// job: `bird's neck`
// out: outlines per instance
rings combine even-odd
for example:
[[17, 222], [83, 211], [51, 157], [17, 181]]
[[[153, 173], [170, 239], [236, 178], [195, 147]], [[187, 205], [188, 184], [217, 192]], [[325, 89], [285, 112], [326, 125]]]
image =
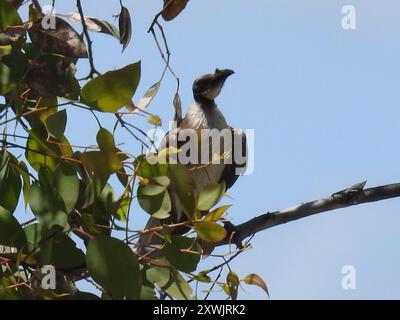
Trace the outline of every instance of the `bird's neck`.
[[222, 130], [228, 127], [228, 125], [224, 116], [215, 103], [214, 101], [212, 105], [207, 103], [203, 104], [196, 101], [190, 108], [186, 116], [186, 118], [190, 123], [189, 127], [196, 128], [211, 129], [215, 129]]
[[196, 103], [204, 109], [208, 109], [216, 107], [216, 103], [215, 103], [214, 99], [209, 99], [203, 96], [204, 95], [199, 95], [195, 93], [194, 95], [195, 101]]

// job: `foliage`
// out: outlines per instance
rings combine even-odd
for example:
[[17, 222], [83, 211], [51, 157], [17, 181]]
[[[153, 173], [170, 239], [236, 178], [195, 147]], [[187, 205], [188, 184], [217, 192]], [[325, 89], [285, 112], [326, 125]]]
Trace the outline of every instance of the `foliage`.
[[[267, 292], [265, 282], [255, 274], [249, 275], [242, 280], [231, 270], [223, 282], [215, 271], [222, 271], [231, 262], [223, 257], [224, 262], [211, 269], [198, 271], [201, 256], [210, 257], [216, 244], [228, 237], [222, 223], [230, 206], [216, 206], [225, 193], [225, 185], [210, 184], [196, 196], [192, 176], [186, 167], [179, 164], [152, 163], [147, 155], [132, 156], [120, 149], [114, 137], [115, 127], [120, 126], [128, 130], [140, 144], [145, 145], [148, 137], [141, 139], [129, 129], [140, 131], [125, 120], [125, 113], [145, 115], [154, 126], [161, 126], [161, 119], [156, 115], [145, 111], [159, 90], [161, 81], [155, 82], [136, 105], [132, 102], [141, 77], [141, 61], [133, 62], [125, 67], [100, 74], [95, 68], [89, 32], [99, 32], [117, 39], [125, 50], [132, 38], [132, 22], [129, 10], [121, 4], [118, 29], [111, 23], [97, 17], [85, 17], [79, 0], [77, 0], [78, 13], [59, 15], [55, 18], [56, 29], [43, 28], [41, 11], [33, 2], [29, 7], [29, 21], [23, 22], [17, 11], [20, 2], [0, 0], [0, 95], [5, 98], [5, 104], [0, 105], [1, 148], [0, 157], [0, 248], [16, 248], [16, 251], [0, 251], [0, 299], [95, 299], [94, 295], [78, 291], [75, 283], [88, 280], [101, 290], [103, 299], [193, 299], [199, 297], [191, 283], [221, 287], [231, 299], [237, 299], [239, 283], [257, 285]], [[168, 190], [174, 190], [188, 219], [179, 226], [164, 225], [145, 232], [158, 234], [162, 242], [161, 251], [165, 259], [147, 259], [133, 248], [141, 232], [129, 230], [128, 225], [130, 208], [134, 199], [154, 219], [167, 219], [171, 210], [171, 200]], [[86, 110], [98, 120], [104, 113], [114, 114], [116, 119], [114, 131], [101, 127], [96, 134], [97, 146], [72, 146], [65, 134], [69, 116], [77, 107]], [[164, 6], [151, 25], [150, 30], [161, 26], [157, 19], [161, 16], [167, 21], [173, 20], [186, 8], [187, 0], [164, 0]], [[44, 265], [53, 265], [62, 276], [54, 290], [42, 290], [36, 282]], [[21, 197], [34, 218], [26, 223], [19, 222], [14, 216]], [[76, 79], [77, 61], [89, 58], [90, 74], [83, 79]], [[117, 178], [124, 191], [120, 195], [116, 195], [113, 177]], [[176, 91], [173, 104], [177, 113], [181, 113], [179, 95]], [[184, 235], [173, 234], [174, 228], [184, 226], [190, 230]], [[79, 22], [84, 32], [82, 36], [68, 21]], [[9, 134], [11, 127], [18, 128], [23, 134]], [[84, 240], [84, 246], [78, 246], [78, 237]], [[125, 107], [130, 111], [120, 112]], [[166, 60], [166, 70], [170, 67]]]

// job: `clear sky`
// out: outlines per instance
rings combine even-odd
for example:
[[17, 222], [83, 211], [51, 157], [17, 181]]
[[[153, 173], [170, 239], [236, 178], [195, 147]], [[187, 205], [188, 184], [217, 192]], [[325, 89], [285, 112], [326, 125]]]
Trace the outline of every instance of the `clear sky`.
[[[252, 175], [240, 178], [228, 194], [235, 199], [224, 201], [234, 204], [229, 216], [234, 223], [239, 223], [259, 214], [327, 196], [366, 178], [369, 186], [398, 182], [400, 173], [398, 140], [400, 136], [400, 3], [396, 0], [350, 0], [344, 1], [290, 0], [192, 0], [178, 18], [164, 25], [172, 54], [171, 62], [182, 83], [180, 94], [186, 110], [192, 101], [191, 85], [197, 76], [221, 68], [233, 68], [237, 73], [230, 78], [217, 102], [233, 127], [255, 129], [255, 169]], [[400, 199], [395, 199], [321, 214], [259, 233], [252, 241], [253, 249], [237, 258], [232, 265], [241, 278], [254, 271], [267, 282], [272, 299], [365, 299], [400, 299], [400, 254], [397, 248], [400, 238]], [[104, 35], [93, 35], [96, 67], [103, 72], [142, 59], [142, 77], [135, 101], [160, 77], [163, 65], [153, 39], [146, 31], [155, 13], [161, 9], [162, 1], [124, 0], [125, 5], [131, 10], [134, 29], [132, 43], [121, 56], [121, 46], [116, 40]], [[71, 143], [95, 143], [96, 122], [90, 116], [75, 109], [68, 109], [69, 123], [67, 135]], [[173, 116], [172, 100], [175, 88], [174, 79], [168, 75], [149, 110], [162, 116], [166, 130], [168, 122]], [[112, 14], [119, 14], [119, 5], [116, 1], [84, 1], [85, 14], [112, 20]], [[354, 5], [357, 11], [357, 30], [343, 30], [341, 26], [341, 8], [347, 4]], [[343, 290], [341, 286], [343, 265], [353, 265], [356, 270], [356, 290]], [[243, 299], [266, 299], [262, 289], [246, 286], [239, 297]], [[58, 1], [56, 9], [60, 14], [75, 11], [74, 1]], [[135, 225], [142, 227], [148, 216], [135, 206], [133, 214]], [[129, 135], [121, 134], [117, 140], [125, 143], [124, 149], [136, 150], [136, 143]], [[132, 123], [148, 128], [143, 118], [131, 119]], [[113, 117], [108, 117], [111, 129]]]

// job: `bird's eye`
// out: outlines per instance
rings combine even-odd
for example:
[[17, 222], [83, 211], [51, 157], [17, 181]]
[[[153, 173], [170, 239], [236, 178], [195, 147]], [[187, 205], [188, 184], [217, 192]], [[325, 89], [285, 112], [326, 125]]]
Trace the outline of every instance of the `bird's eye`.
[[221, 70], [217, 68], [215, 71], [215, 73], [221, 73]]

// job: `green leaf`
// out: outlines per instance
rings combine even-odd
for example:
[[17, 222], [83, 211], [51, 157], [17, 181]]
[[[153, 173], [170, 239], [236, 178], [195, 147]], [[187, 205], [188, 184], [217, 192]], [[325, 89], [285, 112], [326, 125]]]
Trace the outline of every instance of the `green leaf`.
[[238, 293], [238, 289], [240, 281], [236, 273], [232, 271], [230, 271], [227, 276], [226, 281], [227, 279], [227, 284], [229, 292], [230, 297], [231, 295], [232, 300], [236, 300], [237, 298]]
[[103, 128], [101, 128], [98, 132], [96, 138], [100, 150], [105, 151], [109, 151], [114, 152], [116, 149], [114, 138], [112, 134], [107, 130]]
[[169, 186], [170, 182], [169, 178], [166, 176], [162, 176], [158, 177], [154, 177], [150, 179], [161, 186], [165, 187], [165, 188]]
[[66, 163], [62, 163], [57, 169], [54, 176], [54, 186], [61, 198], [63, 199], [67, 213], [69, 213], [74, 209], [78, 199], [79, 195], [79, 180], [77, 176], [77, 172], [75, 167]]
[[[201, 256], [201, 250], [200, 246], [196, 242], [193, 246], [195, 239], [182, 236], [173, 236], [171, 243], [167, 243], [163, 249], [164, 254], [168, 260], [176, 269], [189, 273], [195, 271], [200, 260]], [[189, 248], [191, 252], [183, 252], [180, 250], [185, 250], [189, 250]]]
[[150, 178], [163, 177], [167, 176], [168, 172], [168, 166], [166, 163], [162, 163], [156, 162], [157, 163], [149, 162], [148, 157], [144, 156], [146, 155], [142, 155], [135, 159], [135, 169], [138, 176], [144, 178]]
[[0, 32], [4, 30], [7, 26], [20, 25], [24, 24], [23, 23], [17, 12], [16, 8], [10, 4], [5, 0], [0, 0]]
[[194, 228], [198, 236], [198, 237], [207, 242], [212, 243], [218, 242], [223, 240], [226, 237], [227, 233], [225, 228], [216, 223], [212, 222], [199, 222], [201, 223], [196, 223]]
[[32, 130], [31, 130], [28, 137], [27, 144], [27, 148], [25, 154], [25, 156], [31, 166], [37, 171], [39, 171], [41, 167], [45, 167], [49, 168], [54, 173], [58, 164], [57, 159], [59, 155], [55, 148], [57, 148], [53, 145], [50, 145], [41, 137]]
[[204, 189], [200, 192], [197, 205], [197, 209], [198, 209], [202, 211], [206, 211], [213, 207], [214, 205], [220, 201], [224, 194], [226, 189], [226, 185], [225, 182], [221, 182], [223, 183], [210, 183], [204, 187]]
[[81, 90], [81, 102], [86, 104], [91, 107], [100, 111], [107, 112], [116, 112], [122, 107], [129, 104], [135, 92], [140, 80], [140, 75], [141, 65], [139, 61], [138, 63], [131, 64], [121, 69], [113, 71], [110, 71], [89, 81]]
[[151, 124], [155, 126], [162, 126], [162, 122], [161, 118], [157, 115], [150, 115], [147, 117], [147, 121]]
[[30, 186], [30, 178], [28, 169], [25, 163], [26, 162], [20, 161], [18, 165], [18, 169], [22, 178], [23, 182], [23, 186], [22, 191], [23, 189], [23, 195], [25, 206], [25, 208], [28, 204], [28, 198]]
[[21, 191], [22, 184], [19, 172], [17, 168], [18, 164], [17, 160], [10, 154], [6, 151], [3, 150], [0, 154], [0, 173], [0, 209], [6, 210], [7, 212], [12, 213], [14, 212], [17, 206]]
[[174, 298], [180, 300], [194, 300], [195, 298], [192, 290], [190, 286], [184, 278], [179, 273], [172, 271], [167, 268], [154, 267], [146, 270], [146, 278], [150, 283], [155, 284], [163, 290]]
[[129, 193], [124, 193], [118, 201], [118, 208], [116, 214], [116, 218], [120, 221], [125, 222], [127, 218], [128, 213], [130, 204], [131, 204], [131, 199], [129, 195]]
[[56, 228], [49, 230], [43, 228], [41, 224], [33, 224], [23, 228], [26, 235], [28, 246], [26, 252], [31, 253], [39, 265], [51, 265], [57, 268], [70, 269], [84, 266], [85, 260], [85, 256], [82, 250], [78, 249], [75, 242], [58, 228]]
[[255, 285], [263, 289], [269, 297], [268, 287], [262, 278], [256, 274], [253, 273], [246, 276], [243, 280], [246, 284], [253, 285]]
[[120, 170], [122, 167], [121, 159], [119, 155], [114, 152], [94, 151], [90, 151], [80, 154], [80, 159], [88, 172], [92, 174], [95, 179], [99, 179], [100, 185], [100, 189], [102, 189], [106, 183], [110, 175], [115, 172]]
[[226, 205], [218, 208], [217, 208], [211, 212], [208, 213], [203, 219], [203, 221], [208, 222], [216, 222], [222, 218], [222, 217], [225, 213], [231, 206], [232, 205]]
[[189, 219], [193, 217], [195, 210], [194, 182], [192, 176], [186, 167], [180, 164], [170, 164], [168, 168], [169, 168], [169, 176], [171, 183], [172, 190], [176, 193], [179, 199], [184, 212]]
[[51, 136], [57, 139], [61, 139], [63, 137], [67, 122], [67, 114], [65, 109], [63, 110], [58, 112], [54, 114], [49, 116], [46, 121], [46, 127], [49, 134]]
[[142, 187], [141, 194], [146, 196], [150, 196], [157, 195], [163, 192], [165, 192], [166, 188], [164, 186], [153, 184], [149, 184], [147, 185]]
[[4, 94], [12, 90], [16, 90], [18, 86], [26, 72], [28, 65], [28, 60], [26, 56], [19, 50], [13, 50], [10, 54], [5, 56], [1, 57], [0, 68], [0, 94]]
[[194, 279], [201, 282], [206, 283], [210, 283], [212, 281], [210, 277], [208, 275], [206, 271], [203, 271], [201, 272], [197, 275], [193, 276]]
[[155, 290], [149, 287], [145, 286], [143, 286], [141, 290], [140, 300], [158, 300], [157, 296], [156, 295]]
[[131, 39], [132, 33], [132, 26], [131, 19], [129, 11], [126, 7], [122, 6], [121, 7], [121, 11], [119, 17], [119, 24], [120, 42], [123, 46], [123, 50], [121, 51], [124, 51], [128, 45]]
[[32, 211], [38, 219], [40, 223], [44, 224], [50, 229], [53, 225], [58, 225], [64, 228], [67, 226], [67, 216], [63, 209], [64, 205], [62, 200], [58, 194], [49, 186], [35, 182], [31, 186], [28, 198], [30, 207]]
[[9, 213], [5, 212], [0, 212], [0, 245], [18, 249], [19, 250], [23, 248], [26, 244], [26, 239], [25, 234], [21, 226], [15, 217]]
[[86, 261], [89, 272], [95, 281], [99, 284], [110, 294], [116, 299], [128, 298], [129, 299], [137, 299], [140, 297], [141, 283], [141, 275], [138, 262], [133, 252], [127, 244], [117, 239], [102, 235], [100, 235], [89, 240], [86, 257]]
[[148, 186], [144, 187], [139, 185], [137, 193], [138, 202], [142, 209], [153, 216], [155, 218], [160, 219], [164, 219], [169, 217], [171, 209], [171, 200], [168, 191], [166, 191], [164, 187], [160, 186], [153, 185], [155, 190], [157, 186], [158, 187], [164, 188], [164, 191], [160, 193], [152, 195], [147, 195], [143, 193]]

